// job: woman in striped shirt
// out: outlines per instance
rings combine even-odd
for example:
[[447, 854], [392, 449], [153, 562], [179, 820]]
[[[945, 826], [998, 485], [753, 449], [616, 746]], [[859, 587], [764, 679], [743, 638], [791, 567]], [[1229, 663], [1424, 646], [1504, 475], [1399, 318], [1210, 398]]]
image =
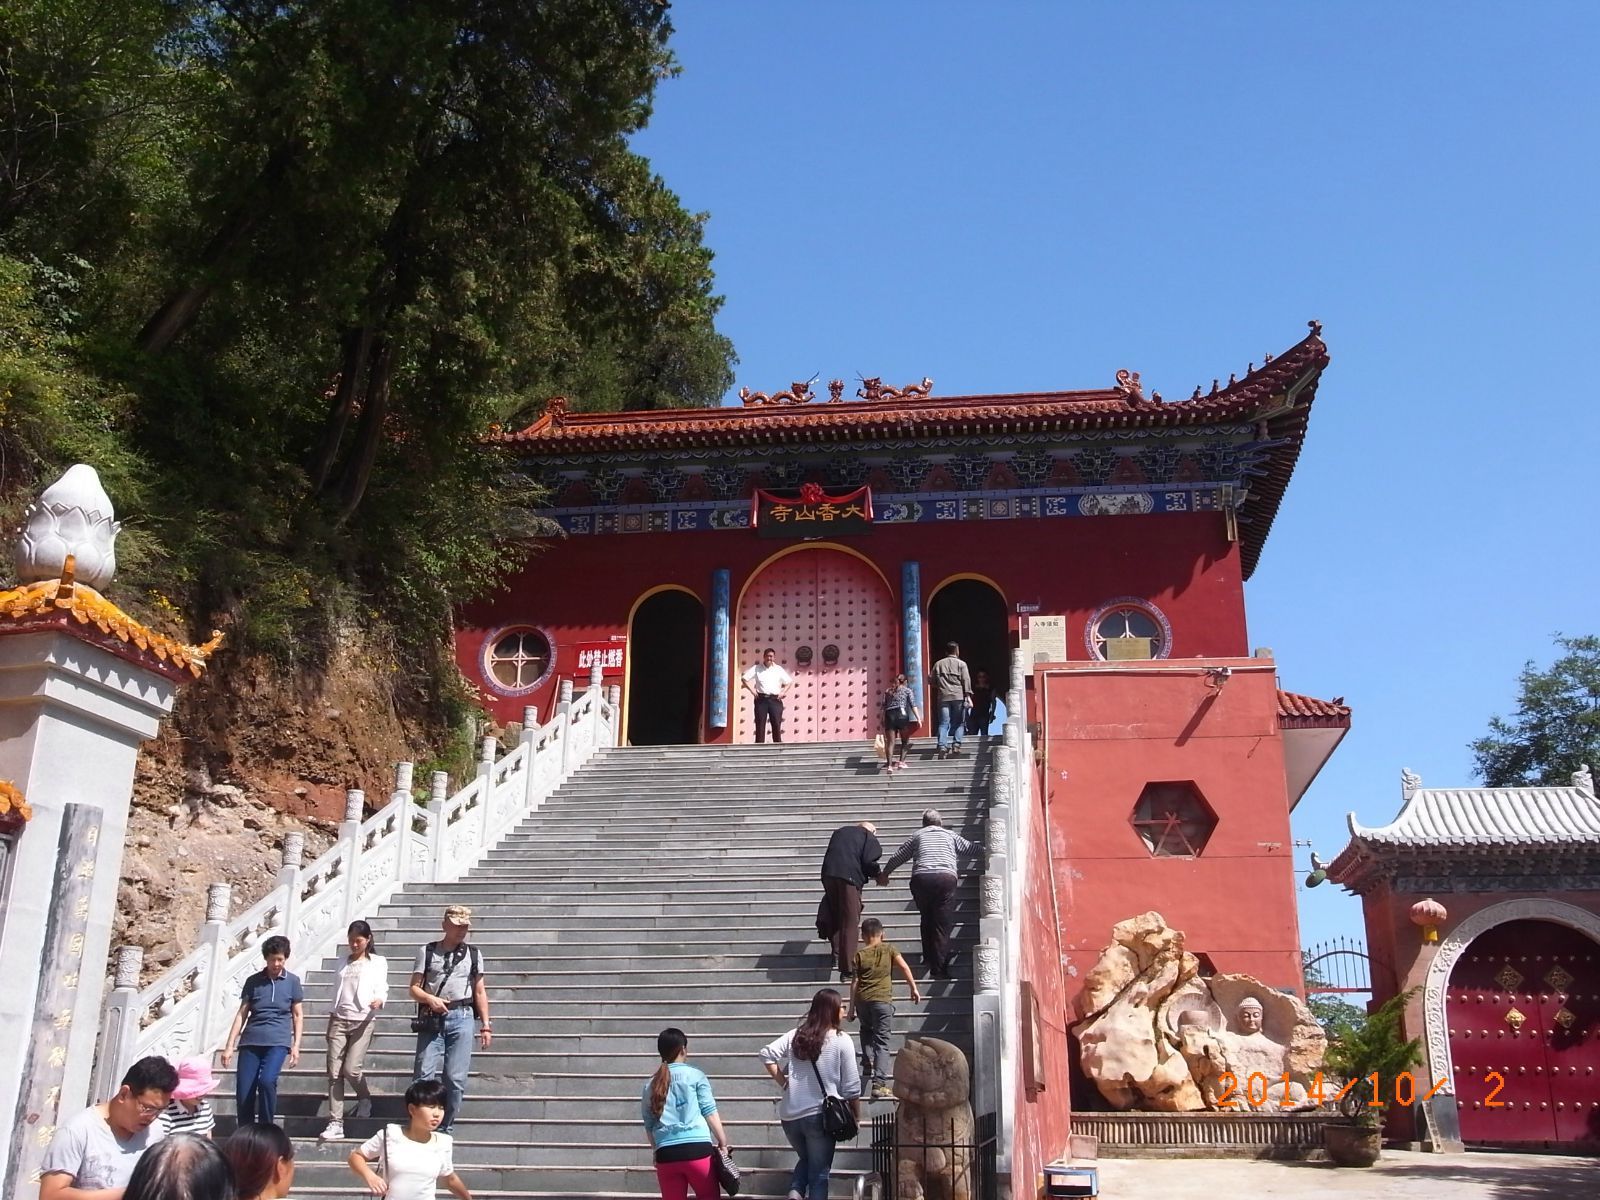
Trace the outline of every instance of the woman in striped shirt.
[[158, 1118], [165, 1135], [184, 1133], [210, 1138], [215, 1125], [214, 1113], [206, 1096], [220, 1085], [214, 1076], [208, 1059], [200, 1057], [182, 1059], [177, 1065], [179, 1081], [168, 1106]]

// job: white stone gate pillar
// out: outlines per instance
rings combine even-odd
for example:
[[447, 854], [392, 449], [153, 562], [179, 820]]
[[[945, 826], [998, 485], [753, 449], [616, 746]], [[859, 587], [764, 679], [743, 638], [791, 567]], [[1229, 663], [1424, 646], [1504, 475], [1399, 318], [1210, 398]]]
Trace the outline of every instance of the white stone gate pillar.
[[[25, 1194], [58, 1122], [90, 1103], [89, 1089], [137, 754], [141, 743], [156, 735], [182, 681], [199, 675], [213, 644], [187, 647], [139, 625], [94, 589], [109, 582], [114, 566], [112, 509], [91, 468], [75, 466], [30, 508], [16, 560], [21, 585], [0, 593], [0, 774], [25, 796], [33, 815], [16, 839], [9, 888], [0, 911], [0, 977], [11, 982], [0, 990], [0, 1115], [10, 1118], [11, 1135], [0, 1144], [6, 1195]], [[47, 1032], [50, 1046], [30, 1062], [28, 1046]]]

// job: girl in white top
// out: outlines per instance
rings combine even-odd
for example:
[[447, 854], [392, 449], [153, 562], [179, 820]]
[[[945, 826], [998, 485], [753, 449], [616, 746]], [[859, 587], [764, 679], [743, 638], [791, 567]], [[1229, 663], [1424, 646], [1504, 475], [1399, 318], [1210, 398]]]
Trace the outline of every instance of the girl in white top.
[[826, 987], [815, 994], [809, 1011], [799, 1026], [763, 1048], [760, 1053], [767, 1072], [783, 1091], [778, 1107], [782, 1128], [797, 1156], [787, 1200], [827, 1200], [829, 1176], [835, 1149], [835, 1140], [822, 1129], [821, 1111], [824, 1094], [847, 1098], [860, 1121], [860, 1080], [854, 1045], [842, 1028], [844, 1007], [840, 992]]
[[376, 1018], [388, 998], [387, 960], [371, 953], [372, 931], [366, 920], [355, 920], [348, 927], [348, 952], [339, 966], [333, 1007], [330, 1013], [327, 1034], [327, 1069], [330, 1122], [318, 1137], [323, 1141], [344, 1139], [344, 1081], [352, 1083], [357, 1099], [355, 1115], [359, 1118], [369, 1116], [372, 1096], [363, 1075], [364, 1061], [375, 1027]]
[[453, 1166], [453, 1138], [436, 1131], [444, 1116], [445, 1085], [438, 1079], [414, 1082], [405, 1094], [409, 1125], [389, 1124], [348, 1156], [348, 1165], [365, 1182], [371, 1194], [391, 1200], [433, 1200], [437, 1184], [443, 1184], [457, 1200], [471, 1200], [471, 1194]]

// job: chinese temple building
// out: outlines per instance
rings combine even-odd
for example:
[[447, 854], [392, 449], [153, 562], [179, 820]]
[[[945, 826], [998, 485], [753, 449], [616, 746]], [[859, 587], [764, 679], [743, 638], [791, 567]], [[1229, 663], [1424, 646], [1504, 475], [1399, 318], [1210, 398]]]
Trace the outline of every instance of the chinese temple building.
[[1425, 1049], [1417, 1093], [1428, 1124], [1417, 1131], [1439, 1146], [1488, 1145], [1600, 1151], [1600, 810], [1591, 773], [1584, 767], [1566, 787], [1424, 788], [1416, 774], [1402, 773], [1402, 808], [1389, 824], [1369, 828], [1349, 814], [1350, 842], [1328, 867], [1329, 878], [1362, 898], [1376, 1003], [1416, 987], [1406, 1015], [1406, 1036], [1422, 1038]]
[[457, 660], [502, 722], [550, 711], [563, 681], [586, 681], [594, 665], [621, 691], [625, 738], [633, 744], [752, 742], [753, 708], [739, 677], [769, 647], [797, 680], [785, 703], [785, 741], [869, 741], [879, 728], [878, 695], [900, 670], [918, 686], [949, 640], [1005, 694], [1014, 648], [1032, 665], [1024, 697], [1039, 747], [1061, 921], [1058, 953], [1071, 979], [1092, 967], [1114, 923], [1156, 905], [1218, 971], [1240, 971], [1297, 992], [1302, 986], [1289, 813], [1349, 726], [1349, 708], [1281, 691], [1270, 651], [1252, 651], [1243, 599], [1300, 454], [1327, 351], [1315, 322], [1309, 335], [1285, 352], [1175, 402], [1145, 391], [1137, 374], [1116, 371], [1112, 386], [1078, 391], [940, 397], [930, 379], [900, 388], [865, 379], [851, 401], [836, 380], [823, 398], [801, 383], [773, 395], [745, 391], [737, 408], [586, 414], [553, 400], [536, 423], [499, 440], [549, 495], [547, 515], [561, 530], [498, 595], [461, 613]]

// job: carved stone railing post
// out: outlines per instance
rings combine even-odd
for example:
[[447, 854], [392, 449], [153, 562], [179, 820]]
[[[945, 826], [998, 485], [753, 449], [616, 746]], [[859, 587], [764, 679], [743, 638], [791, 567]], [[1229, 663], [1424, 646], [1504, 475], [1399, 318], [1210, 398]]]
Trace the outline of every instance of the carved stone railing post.
[[403, 761], [396, 764], [394, 785], [390, 795], [391, 802], [402, 797], [408, 800], [412, 799], [414, 764], [409, 761]]
[[[474, 840], [474, 854], [484, 846], [491, 834], [497, 810], [494, 791], [494, 774], [498, 748], [498, 739], [486, 735], [482, 740], [480, 756], [475, 775], [481, 782], [481, 790], [477, 808], [476, 829]], [[463, 813], [462, 821], [472, 820], [471, 815]], [[455, 869], [458, 874], [462, 864], [457, 864]]]
[[430, 817], [428, 879], [433, 882], [444, 881], [446, 873], [446, 836], [445, 809], [448, 796], [448, 772], [436, 771], [432, 773], [430, 797], [426, 807]]
[[345, 928], [355, 919], [362, 915], [359, 911], [362, 850], [360, 833], [365, 809], [365, 792], [360, 789], [347, 789], [344, 818], [339, 829], [338, 840], [345, 848], [345, 868], [338, 882], [343, 889], [342, 918]]
[[533, 807], [540, 798], [537, 794], [538, 780], [538, 773], [535, 769], [535, 758], [542, 731], [537, 720], [537, 708], [528, 705], [523, 712], [523, 727], [519, 742], [524, 749], [524, 791], [523, 806], [525, 810]]
[[302, 830], [290, 830], [285, 834], [282, 849], [282, 865], [278, 875], [278, 887], [283, 896], [282, 907], [283, 918], [282, 933], [291, 939], [291, 948], [301, 901], [301, 878], [303, 867], [304, 844], [305, 836]]
[[205, 919], [199, 934], [198, 943], [203, 950], [203, 988], [204, 992], [198, 1036], [200, 1045], [208, 1046], [224, 1038], [233, 1010], [222, 991], [227, 986], [224, 974], [229, 949], [226, 928], [230, 919], [231, 901], [231, 884], [213, 883], [207, 887]]
[[599, 663], [595, 663], [590, 668], [588, 684], [588, 690], [592, 692], [599, 691], [603, 685], [603, 668]]
[[564, 781], [570, 773], [571, 769], [572, 738], [571, 734], [572, 724], [571, 712], [573, 697], [573, 685], [571, 679], [563, 679], [560, 684], [558, 695], [558, 713], [561, 763], [560, 778]]
[[91, 1083], [91, 1094], [95, 1096], [112, 1096], [118, 1090], [131, 1047], [139, 1029], [139, 992], [144, 950], [137, 946], [122, 946], [117, 950], [113, 986], [104, 1006], [100, 1032], [100, 1046]]

